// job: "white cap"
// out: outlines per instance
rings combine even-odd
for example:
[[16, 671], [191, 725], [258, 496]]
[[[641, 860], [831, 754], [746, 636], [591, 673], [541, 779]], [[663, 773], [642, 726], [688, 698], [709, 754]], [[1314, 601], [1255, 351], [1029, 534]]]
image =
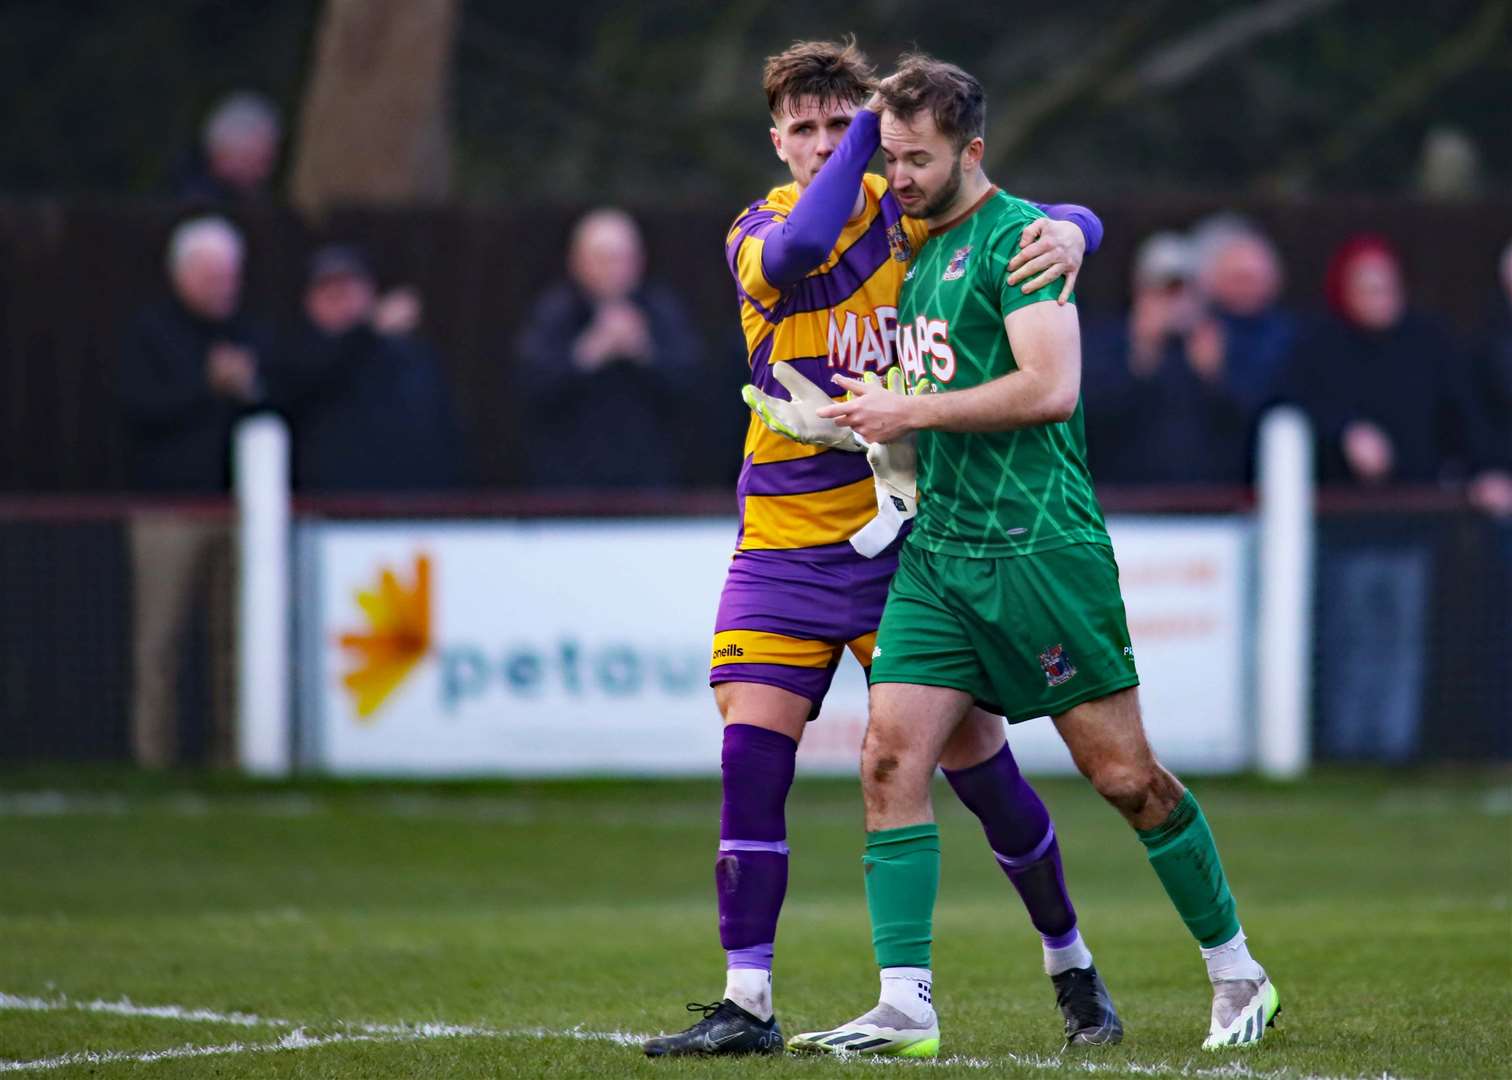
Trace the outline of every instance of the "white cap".
[[1194, 276], [1196, 264], [1194, 246], [1186, 236], [1172, 231], [1161, 231], [1151, 235], [1143, 241], [1136, 252], [1133, 275], [1137, 283], [1157, 283], [1175, 281], [1188, 281]]

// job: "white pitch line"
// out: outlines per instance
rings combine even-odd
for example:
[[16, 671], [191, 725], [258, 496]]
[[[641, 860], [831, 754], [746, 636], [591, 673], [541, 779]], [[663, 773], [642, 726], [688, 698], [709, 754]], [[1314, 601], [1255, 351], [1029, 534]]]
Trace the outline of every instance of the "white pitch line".
[[439, 1022], [379, 1023], [345, 1020], [295, 1022], [287, 1019], [242, 1012], [225, 1012], [176, 1004], [140, 1005], [123, 996], [117, 1000], [77, 1000], [61, 994], [48, 998], [0, 993], [0, 1010], [31, 1011], [80, 1011], [115, 1015], [242, 1026], [295, 1029], [339, 1028], [345, 1032], [384, 1038], [416, 1038], [467, 1037], [568, 1038], [583, 1041], [608, 1041], [624, 1045], [639, 1044], [646, 1036], [632, 1033], [591, 1031], [578, 1027], [569, 1029], [527, 1028], [507, 1030]]
[[296, 1029], [330, 1027], [376, 1037], [494, 1037], [502, 1034], [492, 1029], [433, 1022], [386, 1024], [339, 1020], [299, 1023], [286, 1019], [241, 1012], [222, 1012], [173, 1004], [161, 1005], [139, 1005], [124, 997], [114, 1001], [100, 1000], [75, 1000], [63, 995], [51, 998], [18, 996], [0, 992], [0, 1010], [37, 1011], [80, 1011], [115, 1015], [242, 1026]]
[[132, 1017], [142, 1017], [254, 1027], [260, 1026], [293, 1028], [299, 1026], [291, 1021], [240, 1012], [225, 1013], [203, 1008], [193, 1008], [177, 1005], [137, 1005], [124, 996], [114, 1002], [97, 999], [87, 1001], [70, 999], [65, 994], [49, 998], [11, 995], [0, 991], [0, 1010], [37, 1011], [80, 1011]]
[[[435, 1022], [385, 1024], [343, 1020], [299, 1024], [290, 1020], [242, 1012], [223, 1012], [174, 1004], [140, 1006], [124, 996], [115, 1001], [71, 999], [64, 995], [48, 998], [0, 993], [0, 1010], [39, 1011], [80, 1011], [114, 1015], [252, 1027], [289, 1028], [276, 1042], [223, 1044], [211, 1046], [186, 1045], [157, 1051], [80, 1051], [32, 1061], [0, 1060], [0, 1073], [53, 1069], [75, 1064], [142, 1063], [169, 1059], [306, 1049], [342, 1042], [396, 1042], [448, 1038], [499, 1038], [565, 1039], [636, 1047], [648, 1036], [627, 1032], [545, 1028], [500, 1029]], [[1037, 1069], [1061, 1069], [1071, 1073], [1182, 1077], [1194, 1080], [1362, 1080], [1302, 1074], [1285, 1069], [1263, 1071], [1236, 1060], [1213, 1066], [1101, 1062], [1042, 1055], [1005, 1052], [1000, 1059], [958, 1056], [913, 1060], [848, 1055], [856, 1063], [876, 1066], [994, 1068], [1005, 1062]], [[1403, 1080], [1388, 1072], [1372, 1074], [1365, 1080]], [[337, 1028], [341, 1031], [324, 1035], [307, 1034], [307, 1028]]]
[[639, 1047], [649, 1036], [640, 1034], [617, 1031], [593, 1031], [576, 1027], [568, 1029], [552, 1029], [540, 1027], [524, 1029], [500, 1030], [490, 1033], [496, 1038], [530, 1038], [541, 1039], [564, 1038], [579, 1041], [596, 1042], [601, 1041], [610, 1042], [618, 1045]]
[[363, 1025], [352, 1025], [362, 1033], [306, 1034], [303, 1028], [296, 1028], [271, 1043], [234, 1043], [206, 1046], [187, 1045], [155, 1051], [77, 1051], [49, 1058], [26, 1060], [0, 1060], [0, 1073], [49, 1070], [81, 1064], [148, 1063], [164, 1060], [311, 1049], [339, 1043], [393, 1043], [441, 1038], [488, 1036], [501, 1037], [566, 1038], [584, 1041], [606, 1041], [622, 1044], [638, 1043], [642, 1037], [620, 1032], [597, 1032], [578, 1029], [556, 1030], [542, 1029], [494, 1030], [442, 1024], [425, 1024], [410, 1028], [393, 1025]]
[[397, 1039], [366, 1035], [335, 1034], [324, 1036], [309, 1036], [297, 1028], [273, 1042], [248, 1044], [239, 1042], [210, 1046], [187, 1045], [162, 1050], [134, 1052], [120, 1051], [79, 1051], [48, 1058], [17, 1061], [0, 1061], [0, 1073], [49, 1070], [78, 1064], [145, 1063], [166, 1060], [237, 1054], [309, 1049], [340, 1042], [368, 1042], [401, 1041]]
[[[340, 1020], [311, 1024], [298, 1024], [290, 1020], [242, 1012], [224, 1012], [175, 1004], [140, 1005], [123, 996], [117, 1000], [74, 1000], [63, 994], [48, 998], [0, 993], [0, 1010], [44, 1012], [71, 1011], [248, 1027], [290, 1028], [276, 1041], [257, 1043], [236, 1042], [209, 1046], [186, 1045], [153, 1051], [78, 1051], [47, 1058], [27, 1060], [0, 1060], [0, 1073], [50, 1070], [78, 1064], [148, 1063], [163, 1060], [307, 1049], [343, 1042], [398, 1042], [448, 1038], [563, 1038], [581, 1041], [603, 1041], [623, 1045], [639, 1045], [644, 1036], [618, 1031], [603, 1032], [576, 1028], [561, 1030], [538, 1028], [508, 1030], [434, 1022], [387, 1024]], [[329, 1034], [309, 1034], [307, 1028], [335, 1027], [343, 1030]]]

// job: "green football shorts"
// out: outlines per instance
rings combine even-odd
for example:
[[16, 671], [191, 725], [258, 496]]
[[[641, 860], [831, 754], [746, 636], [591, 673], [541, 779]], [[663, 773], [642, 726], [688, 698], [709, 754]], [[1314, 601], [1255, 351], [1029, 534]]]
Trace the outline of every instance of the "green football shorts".
[[1066, 712], [1074, 706], [1139, 684], [1112, 548], [1085, 542], [1033, 554], [999, 558], [975, 558], [938, 554], [906, 542], [902, 549], [878, 633], [869, 682], [953, 687], [971, 694], [984, 708], [1004, 715], [1011, 723]]

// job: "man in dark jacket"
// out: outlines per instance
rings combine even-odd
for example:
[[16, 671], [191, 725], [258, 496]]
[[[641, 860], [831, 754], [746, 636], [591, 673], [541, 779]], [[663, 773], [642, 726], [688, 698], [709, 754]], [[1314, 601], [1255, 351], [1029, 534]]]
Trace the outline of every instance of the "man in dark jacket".
[[265, 329], [241, 311], [242, 242], [235, 228], [222, 218], [208, 217], [185, 222], [174, 232], [167, 260], [172, 296], [140, 313], [128, 333], [123, 351], [119, 392], [130, 434], [129, 473], [131, 487], [136, 491], [187, 494], [215, 494], [227, 491], [230, 430], [239, 415], [262, 399], [262, 367], [269, 343]]
[[418, 300], [405, 290], [379, 298], [373, 268], [356, 248], [334, 245], [319, 249], [312, 258], [304, 299], [305, 318], [283, 347], [271, 377], [273, 396], [292, 424], [293, 486], [301, 493], [427, 492], [456, 488], [467, 475], [459, 426], [439, 360], [431, 348], [412, 333], [419, 319]]
[[1124, 319], [1090, 326], [1085, 336], [1083, 382], [1089, 452], [1099, 481], [1115, 484], [1178, 485], [1238, 485], [1244, 483], [1248, 417], [1244, 402], [1225, 377], [1225, 356], [1211, 320], [1203, 318], [1194, 286], [1195, 256], [1190, 239], [1174, 233], [1155, 233], [1143, 242], [1135, 258], [1130, 311]]
[[[1330, 262], [1324, 285], [1331, 315], [1302, 335], [1293, 360], [1289, 395], [1306, 407], [1315, 427], [1319, 478], [1324, 484], [1379, 489], [1394, 485], [1429, 485], [1463, 477], [1468, 425], [1463, 359], [1449, 333], [1435, 320], [1410, 308], [1402, 261], [1391, 244], [1377, 235], [1360, 235], [1341, 245]], [[1428, 685], [1435, 570], [1431, 538], [1409, 520], [1398, 519], [1385, 529], [1364, 524], [1325, 534], [1317, 570], [1320, 650], [1330, 676], [1320, 684], [1318, 749], [1329, 758], [1409, 761], [1418, 753], [1424, 692]]]
[[620, 210], [604, 209], [587, 214], [575, 228], [568, 253], [569, 280], [551, 287], [538, 301], [521, 338], [519, 382], [527, 437], [529, 482], [540, 487], [653, 488], [673, 486], [680, 479], [680, 448], [672, 421], [687, 398], [690, 381], [698, 379], [697, 341], [681, 302], [670, 292], [643, 282], [644, 256], [640, 232], [631, 218]]
[[1317, 430], [1321, 482], [1349, 485], [1430, 484], [1464, 477], [1473, 430], [1469, 412], [1465, 360], [1446, 328], [1435, 319], [1410, 308], [1401, 259], [1383, 238], [1368, 234], [1351, 238], [1336, 251], [1327, 270], [1325, 289], [1331, 315], [1310, 328], [1298, 342], [1287, 381], [1291, 395], [1308, 409]]
[[1211, 353], [1231, 394], [1242, 404], [1251, 423], [1271, 401], [1286, 372], [1286, 364], [1297, 336], [1297, 319], [1279, 303], [1285, 272], [1274, 244], [1255, 225], [1233, 214], [1217, 214], [1198, 223], [1191, 233], [1197, 272], [1196, 284], [1206, 310], [1197, 332], [1200, 350]]
[[[262, 400], [267, 334], [240, 310], [243, 248], [239, 232], [221, 217], [205, 217], [184, 222], [172, 233], [167, 262], [171, 298], [144, 310], [133, 323], [124, 344], [118, 389], [127, 429], [130, 485], [138, 492], [178, 496], [218, 496], [227, 492], [231, 433], [235, 420]], [[131, 531], [134, 583], [134, 695], [132, 733], [135, 759], [146, 767], [165, 767], [177, 761], [177, 687], [182, 635], [195, 599], [209, 577], [212, 682], [214, 695], [211, 759], [220, 764], [230, 763], [230, 543], [224, 518], [154, 510], [134, 515]]]

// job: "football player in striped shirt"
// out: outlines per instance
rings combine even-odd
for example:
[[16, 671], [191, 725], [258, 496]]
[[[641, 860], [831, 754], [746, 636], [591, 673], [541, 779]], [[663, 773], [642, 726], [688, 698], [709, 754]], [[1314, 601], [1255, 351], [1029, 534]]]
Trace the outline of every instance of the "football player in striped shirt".
[[[846, 430], [802, 432], [820, 443], [804, 446], [751, 418], [739, 481], [740, 531], [717, 616], [710, 677], [725, 724], [722, 757], [724, 792], [715, 872], [721, 942], [728, 956], [725, 993], [687, 1031], [646, 1041], [647, 1055], [780, 1052], [783, 1044], [771, 1001], [771, 971], [778, 916], [786, 890], [788, 863], [784, 807], [804, 726], [816, 715], [844, 651], [869, 668], [888, 584], [896, 567], [902, 516], [878, 493], [866, 455]], [[927, 237], [923, 222], [903, 215], [881, 176], [864, 173], [879, 144], [877, 112], [861, 108], [873, 90], [873, 72], [853, 43], [807, 42], [769, 59], [764, 78], [775, 150], [794, 178], [739, 214], [726, 239], [726, 255], [749, 348], [752, 401], [778, 406], [788, 396], [839, 395], [831, 376], [884, 372], [893, 363], [897, 297], [909, 259]], [[955, 792], [981, 821], [995, 856], [1022, 898], [1042, 941], [1071, 1042], [1117, 1042], [1122, 1028], [1091, 963], [1064, 880], [1058, 844], [1045, 805], [1021, 775], [1004, 738], [1002, 719], [976, 710], [945, 748], [941, 760]], [[1079, 269], [1083, 247], [1096, 247], [1102, 227], [1090, 210], [1068, 206], [1051, 211], [1077, 224], [1045, 222], [1032, 233], [1015, 270], [1036, 289]]]

